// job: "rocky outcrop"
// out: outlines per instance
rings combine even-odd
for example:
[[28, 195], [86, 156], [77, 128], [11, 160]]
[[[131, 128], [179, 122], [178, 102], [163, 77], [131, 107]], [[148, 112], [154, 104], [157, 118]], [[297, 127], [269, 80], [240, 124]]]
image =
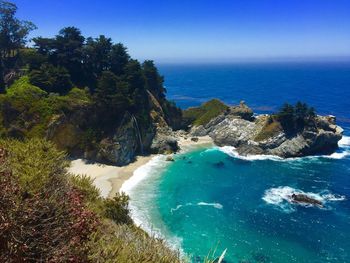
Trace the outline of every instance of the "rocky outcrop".
[[177, 139], [174, 135], [171, 129], [167, 128], [158, 128], [155, 136], [152, 142], [150, 149], [151, 153], [156, 153], [167, 154], [175, 152], [179, 149]]
[[[219, 116], [210, 121], [207, 125], [192, 128], [191, 133], [194, 136], [198, 136], [209, 135], [218, 146], [234, 146], [240, 155], [276, 155], [284, 158], [295, 157], [319, 154], [328, 154], [333, 152], [337, 149], [339, 140], [341, 139], [343, 130], [335, 124], [335, 118], [332, 116], [317, 116], [313, 125], [306, 127], [301, 131], [292, 135], [286, 133], [281, 129], [277, 129], [266, 138], [257, 140], [269, 124], [270, 119], [268, 115], [261, 115], [254, 118], [251, 110], [248, 110], [246, 105], [241, 102], [240, 106], [233, 107], [226, 113]], [[238, 109], [243, 109], [240, 114]]]
[[305, 204], [314, 206], [323, 207], [323, 203], [319, 200], [311, 197], [305, 194], [293, 194], [291, 197], [291, 202], [294, 203], [301, 204]]
[[137, 129], [134, 123], [134, 120], [131, 115], [125, 114], [124, 118], [122, 122], [115, 132], [113, 136], [102, 139], [99, 145], [98, 153], [96, 157], [97, 161], [111, 163], [122, 166], [131, 162], [134, 160], [137, 151], [140, 146], [140, 142]]
[[253, 113], [252, 109], [247, 106], [244, 101], [241, 101], [239, 105], [230, 107], [229, 110], [229, 112], [231, 115], [240, 117], [243, 119], [248, 120], [252, 120], [253, 118]]

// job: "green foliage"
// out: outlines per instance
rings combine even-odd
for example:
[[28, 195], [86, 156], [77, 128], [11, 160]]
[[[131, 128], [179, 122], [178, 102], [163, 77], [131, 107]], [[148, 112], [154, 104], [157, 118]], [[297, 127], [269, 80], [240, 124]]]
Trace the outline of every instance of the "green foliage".
[[105, 209], [105, 216], [110, 219], [111, 219], [117, 224], [132, 224], [132, 220], [129, 215], [129, 211], [128, 207], [129, 197], [123, 193], [121, 194], [117, 193], [115, 197], [112, 199], [106, 199], [104, 203]]
[[97, 202], [100, 198], [100, 190], [93, 185], [93, 180], [89, 177], [85, 175], [76, 175], [70, 174], [69, 177], [70, 181], [75, 188], [79, 190], [83, 195], [86, 202]]
[[0, 189], [0, 193], [0, 262], [87, 262], [87, 253], [85, 242], [89, 241], [89, 236], [96, 230], [98, 219], [94, 213], [86, 208], [83, 198], [83, 193], [71, 185], [67, 179], [66, 170], [67, 162], [63, 153], [58, 151], [47, 141], [37, 139], [24, 142], [4, 140], [0, 142]]
[[54, 180], [56, 176], [61, 176], [64, 172], [68, 164], [69, 163], [65, 160], [66, 154], [55, 149], [52, 143], [39, 139], [32, 139], [23, 143], [17, 140], [0, 140], [0, 148], [5, 148], [8, 152], [8, 163], [11, 168], [13, 175], [18, 178], [19, 183], [24, 190], [29, 193], [36, 193], [48, 184], [50, 180]]
[[63, 67], [56, 67], [50, 64], [42, 64], [41, 68], [36, 70], [32, 70], [29, 75], [29, 79], [31, 84], [35, 85], [48, 92], [58, 93], [61, 94], [65, 94], [71, 89], [72, 85], [69, 72]]
[[283, 128], [286, 133], [293, 133], [301, 131], [307, 126], [309, 126], [313, 124], [316, 116], [315, 109], [309, 106], [305, 103], [297, 102], [294, 106], [287, 103], [284, 104], [279, 112], [275, 115], [277, 120], [280, 122]]
[[29, 78], [28, 76], [24, 76], [14, 82], [7, 90], [6, 93], [9, 97], [13, 98], [26, 99], [31, 100], [40, 99], [46, 96], [47, 94], [46, 92], [35, 86], [30, 83]]
[[5, 75], [9, 73], [12, 69], [16, 68], [19, 60], [19, 49], [25, 45], [29, 32], [35, 29], [35, 27], [33, 23], [26, 21], [22, 21], [16, 18], [15, 15], [17, 11], [17, 7], [15, 4], [5, 1], [0, 0], [0, 5], [0, 93], [3, 93], [5, 90]]
[[215, 99], [213, 99], [197, 107], [190, 108], [184, 111], [183, 114], [184, 121], [187, 125], [192, 124], [196, 126], [203, 125], [207, 124], [209, 121], [221, 114], [225, 112], [228, 108], [229, 107], [219, 100]]
[[116, 225], [106, 222], [104, 222], [96, 233], [92, 235], [92, 241], [88, 244], [89, 248], [89, 258], [92, 262], [103, 263], [111, 263], [115, 262], [126, 263], [152, 262], [173, 263], [178, 263], [182, 262], [180, 259], [179, 253], [168, 248], [162, 240], [150, 236], [140, 229], [130, 225], [120, 224], [122, 225]]

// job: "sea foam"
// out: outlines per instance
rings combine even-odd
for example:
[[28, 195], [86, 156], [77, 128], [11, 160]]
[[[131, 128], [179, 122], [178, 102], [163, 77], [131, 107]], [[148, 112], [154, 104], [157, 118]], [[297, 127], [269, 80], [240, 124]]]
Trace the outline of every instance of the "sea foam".
[[[155, 226], [149, 213], [149, 206], [152, 206], [150, 199], [152, 199], [152, 194], [148, 193], [137, 193], [133, 191], [140, 183], [146, 179], [151, 176], [155, 176], [163, 171], [169, 163], [166, 160], [166, 156], [162, 155], [154, 156], [147, 164], [141, 166], [134, 171], [133, 176], [123, 183], [123, 184], [119, 192], [123, 192], [129, 195], [130, 197], [129, 205], [130, 215], [136, 225], [140, 227], [145, 231], [151, 236], [165, 240], [167, 245], [172, 249], [179, 251], [182, 256], [185, 255], [182, 249], [182, 239], [176, 236], [171, 235], [167, 234], [166, 226], [161, 223], [157, 224], [158, 227]], [[140, 194], [146, 195], [148, 196], [139, 196]]]
[[262, 198], [267, 204], [276, 206], [278, 208], [288, 213], [296, 211], [296, 205], [301, 205], [305, 207], [311, 207], [311, 205], [298, 203], [293, 202], [292, 195], [295, 194], [302, 194], [319, 201], [325, 205], [330, 202], [340, 201], [344, 201], [346, 199], [345, 196], [333, 194], [326, 190], [319, 193], [307, 192], [287, 186], [281, 186], [276, 188], [271, 188], [266, 190]]
[[183, 207], [188, 206], [207, 206], [212, 207], [218, 209], [223, 209], [223, 205], [219, 203], [211, 203], [203, 202], [200, 202], [196, 203], [186, 203], [185, 205], [181, 205], [181, 204], [176, 206], [176, 208], [171, 208], [170, 212], [173, 213]]

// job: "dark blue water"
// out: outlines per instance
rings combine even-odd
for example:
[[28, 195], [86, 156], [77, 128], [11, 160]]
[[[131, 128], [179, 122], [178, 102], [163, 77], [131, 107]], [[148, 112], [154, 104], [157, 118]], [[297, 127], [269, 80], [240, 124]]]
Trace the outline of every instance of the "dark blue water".
[[[338, 117], [338, 122], [346, 131], [338, 152], [330, 156], [302, 158], [283, 161], [272, 158], [258, 160], [253, 156], [249, 158], [241, 158], [234, 154], [234, 149], [228, 147], [199, 149], [176, 155], [173, 163], [164, 161], [165, 157], [159, 157], [138, 171], [139, 176], [147, 178], [136, 186], [130, 193], [133, 214], [142, 222], [163, 235], [172, 243], [178, 244], [194, 263], [198, 259], [202, 260], [209, 254], [219, 256], [226, 248], [225, 262], [266, 262], [283, 263], [296, 262], [309, 263], [332, 262], [330, 263], [350, 262], [350, 77], [350, 63], [306, 64], [283, 64], [207, 65], [162, 65], [160, 69], [165, 78], [169, 98], [174, 100], [183, 108], [197, 105], [211, 98], [218, 98], [230, 104], [235, 104], [244, 99], [258, 113], [275, 111], [286, 101], [293, 103], [302, 100], [313, 106], [322, 114], [332, 114]], [[290, 199], [292, 193], [304, 193], [324, 202], [324, 207], [310, 207], [293, 204]]]
[[350, 62], [332, 63], [309, 63], [273, 63], [218, 65], [159, 65], [159, 69], [164, 76], [169, 99], [173, 100], [182, 108], [199, 105], [211, 98], [218, 98], [229, 104], [237, 104], [242, 99], [257, 112], [263, 113], [277, 110], [285, 102], [293, 103], [301, 100], [315, 107], [320, 114], [329, 114], [336, 115], [342, 126], [350, 127]]

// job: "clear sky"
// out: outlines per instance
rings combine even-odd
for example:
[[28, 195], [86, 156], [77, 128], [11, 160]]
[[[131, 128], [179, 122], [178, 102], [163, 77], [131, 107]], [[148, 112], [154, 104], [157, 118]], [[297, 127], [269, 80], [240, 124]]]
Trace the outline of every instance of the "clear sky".
[[81, 29], [84, 35], [96, 37], [101, 34], [111, 37], [115, 42], [122, 42], [128, 47], [131, 55], [139, 59], [153, 59], [158, 62], [181, 62], [224, 61], [253, 59], [350, 57], [350, 0], [157, 0], [39, 0], [14, 0], [19, 9], [18, 14], [20, 18], [32, 21], [39, 27], [33, 32], [32, 36], [53, 36], [63, 27], [73, 25]]

